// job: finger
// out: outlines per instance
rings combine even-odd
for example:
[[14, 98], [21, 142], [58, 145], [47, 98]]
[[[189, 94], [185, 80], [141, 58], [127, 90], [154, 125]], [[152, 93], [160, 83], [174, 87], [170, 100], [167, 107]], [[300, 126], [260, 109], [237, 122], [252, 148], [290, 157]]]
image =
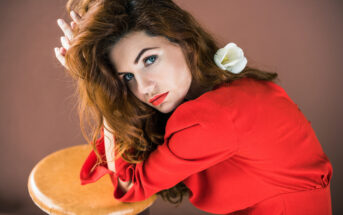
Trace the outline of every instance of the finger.
[[59, 39], [61, 39], [62, 46], [67, 50], [69, 49], [70, 45], [70, 43], [68, 39], [64, 36], [63, 36]]
[[76, 12], [72, 10], [70, 13], [70, 15], [73, 20], [76, 24], [78, 24], [81, 18]]
[[72, 40], [73, 36], [73, 34], [72, 30], [68, 24], [62, 19], [58, 19], [57, 22], [59, 26], [62, 30], [67, 38], [70, 40]]
[[62, 55], [59, 50], [60, 49], [56, 47], [54, 50], [55, 52], [56, 57], [63, 66], [67, 68], [65, 62], [65, 57], [63, 56]]
[[66, 53], [66, 49], [62, 47], [59, 49], [59, 50], [61, 54], [61, 55], [65, 57]]
[[71, 21], [70, 25], [73, 30], [75, 29], [76, 25], [77, 24], [73, 21]]

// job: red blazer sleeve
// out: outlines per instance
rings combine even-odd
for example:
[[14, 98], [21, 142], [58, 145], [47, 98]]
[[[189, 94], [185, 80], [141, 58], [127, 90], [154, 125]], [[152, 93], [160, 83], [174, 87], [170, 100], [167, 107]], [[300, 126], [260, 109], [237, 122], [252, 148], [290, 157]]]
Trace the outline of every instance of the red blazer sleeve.
[[[206, 105], [196, 111], [194, 106], [184, 105], [176, 110], [168, 121], [165, 134], [164, 143], [151, 153], [146, 161], [135, 164], [130, 164], [120, 158], [115, 161], [117, 173], [113, 173], [104, 166], [100, 166], [94, 170], [94, 180], [97, 180], [99, 175], [110, 173], [114, 187], [114, 197], [121, 201], [130, 202], [143, 200], [160, 191], [166, 189], [171, 188], [191, 175], [206, 169], [220, 162], [230, 158], [237, 150], [237, 139], [233, 124], [228, 122], [227, 116], [221, 116], [218, 111], [209, 113], [206, 109]], [[117, 177], [124, 181], [132, 180], [133, 186], [124, 194], [118, 186]], [[84, 174], [85, 178], [80, 177], [82, 182], [87, 184], [87, 176], [93, 175], [88, 172], [89, 168], [86, 168]]]

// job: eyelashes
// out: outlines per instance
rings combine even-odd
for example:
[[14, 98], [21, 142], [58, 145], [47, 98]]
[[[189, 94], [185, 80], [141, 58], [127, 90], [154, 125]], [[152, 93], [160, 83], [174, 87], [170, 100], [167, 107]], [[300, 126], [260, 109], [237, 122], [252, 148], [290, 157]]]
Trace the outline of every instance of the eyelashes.
[[[125, 82], [129, 82], [133, 77], [133, 74], [131, 73], [126, 73], [128, 74], [124, 74], [123, 77], [123, 78]], [[128, 75], [132, 78], [127, 79], [129, 78], [125, 78], [129, 76], [127, 76]]]
[[[154, 63], [157, 60], [158, 56], [156, 55], [151, 55], [143, 59], [143, 64], [144, 62], [145, 67], [147, 67]], [[123, 75], [123, 80], [126, 82], [128, 82], [135, 76], [131, 73], [127, 73]], [[147, 63], [150, 62], [152, 63]]]
[[157, 58], [157, 55], [153, 55], [149, 56], [145, 58], [144, 58], [143, 62], [146, 64], [149, 59], [154, 59], [152, 63], [148, 64], [149, 65], [155, 62]]

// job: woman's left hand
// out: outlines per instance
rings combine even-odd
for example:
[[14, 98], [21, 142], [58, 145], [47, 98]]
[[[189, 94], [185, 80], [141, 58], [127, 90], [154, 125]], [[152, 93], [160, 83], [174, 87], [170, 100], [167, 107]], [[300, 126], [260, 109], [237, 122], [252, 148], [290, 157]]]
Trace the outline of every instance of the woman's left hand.
[[133, 184], [131, 180], [126, 182], [120, 180], [118, 176], [118, 184], [121, 190], [126, 193], [133, 185]]
[[74, 34], [73, 36], [73, 31], [79, 22], [81, 18], [78, 14], [73, 11], [71, 11], [70, 15], [73, 20], [73, 22], [72, 20], [69, 26], [67, 22], [62, 19], [58, 19], [57, 22], [64, 34], [65, 35], [61, 37], [61, 41], [62, 47], [57, 48], [56, 46], [55, 50], [55, 53], [56, 57], [64, 67], [68, 69], [65, 63], [65, 55], [70, 46], [70, 42], [72, 41]]

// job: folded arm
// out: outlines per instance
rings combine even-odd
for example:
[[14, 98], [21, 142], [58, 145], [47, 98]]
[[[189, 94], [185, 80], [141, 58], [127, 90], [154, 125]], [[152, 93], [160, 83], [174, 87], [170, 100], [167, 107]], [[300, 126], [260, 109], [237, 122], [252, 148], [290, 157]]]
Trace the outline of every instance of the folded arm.
[[[108, 169], [114, 172], [116, 172], [115, 165], [115, 149], [114, 151], [115, 144], [113, 132], [110, 128], [105, 118], [103, 118], [104, 122], [104, 142], [106, 158]], [[122, 181], [118, 176], [118, 185], [122, 192], [127, 192], [133, 185], [131, 180], [129, 181]]]
[[[164, 143], [160, 145], [151, 153], [147, 159], [139, 163], [134, 164], [126, 162], [121, 156], [114, 162], [112, 158], [112, 161], [115, 166], [115, 171], [109, 170], [111, 164], [107, 167], [103, 165], [98, 167], [91, 171], [96, 159], [94, 153], [88, 157], [81, 174], [81, 180], [83, 184], [94, 182], [105, 174], [110, 173], [114, 188], [114, 197], [118, 200], [128, 202], [141, 201], [162, 190], [169, 189], [193, 174], [197, 173], [228, 159], [236, 153], [237, 149], [237, 133], [232, 123], [225, 118], [221, 117], [220, 120], [199, 120], [199, 118], [207, 115], [189, 115], [187, 112], [187, 116], [194, 117], [194, 120], [188, 121], [183, 120], [183, 116], [169, 121], [169, 128], [167, 124]], [[104, 143], [107, 138], [100, 138], [96, 145], [100, 146], [100, 151], [104, 152]], [[112, 149], [114, 143], [112, 140]]]

